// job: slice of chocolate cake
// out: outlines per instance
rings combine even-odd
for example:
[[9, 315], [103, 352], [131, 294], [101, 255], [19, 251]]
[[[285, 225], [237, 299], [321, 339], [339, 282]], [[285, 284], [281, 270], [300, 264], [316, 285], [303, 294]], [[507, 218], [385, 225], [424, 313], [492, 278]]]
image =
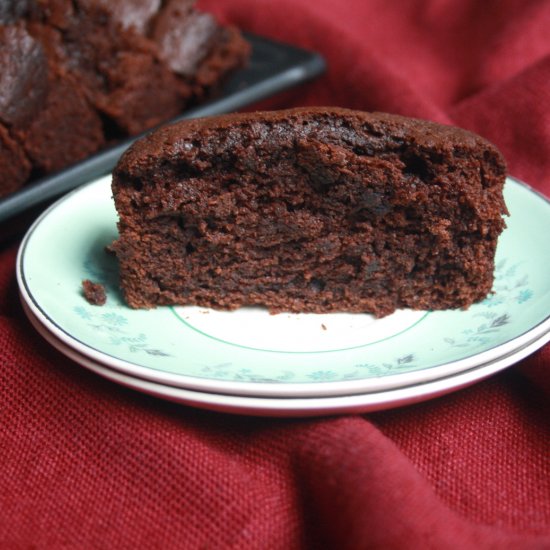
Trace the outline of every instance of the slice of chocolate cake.
[[20, 188], [30, 175], [31, 169], [31, 164], [21, 146], [11, 138], [7, 129], [0, 123], [0, 198], [3, 196], [15, 191]]
[[211, 16], [197, 11], [193, 0], [17, 0], [1, 0], [0, 5], [0, 124], [3, 129], [0, 136], [1, 156], [6, 160], [13, 151], [13, 163], [0, 179], [0, 195], [17, 190], [29, 178], [35, 178], [71, 165], [96, 152], [103, 146], [137, 134], [169, 120], [208, 97], [231, 72], [243, 66], [251, 50], [238, 31], [221, 27]]
[[160, 130], [135, 144], [122, 158], [114, 173], [112, 190], [119, 216], [119, 240], [113, 245], [120, 264], [121, 287], [128, 305], [137, 309], [169, 304], [193, 304], [228, 309], [262, 304], [274, 312], [369, 312], [381, 317], [399, 308], [431, 309], [464, 308], [485, 297], [492, 287], [495, 248], [506, 211], [502, 193], [506, 170], [503, 158], [493, 145], [464, 130], [388, 114], [355, 112], [336, 108], [310, 108], [266, 113], [242, 114], [187, 121]]
[[216, 93], [224, 81], [227, 74], [236, 66], [241, 67], [250, 54], [250, 47], [236, 28], [219, 26], [212, 15], [196, 10], [194, 0], [167, 0], [163, 10], [159, 12], [150, 31], [150, 36], [157, 46], [160, 58], [189, 85], [192, 92], [191, 102], [196, 103]]
[[102, 121], [85, 99], [84, 95], [68, 76], [64, 76], [51, 70], [48, 76], [48, 94], [43, 107], [32, 122], [14, 132], [24, 148], [33, 165], [36, 174], [45, 174], [62, 169], [75, 163], [98, 151], [105, 144]]
[[[11, 25], [0, 26], [0, 85], [0, 197], [17, 190], [27, 179], [31, 172], [31, 164], [22, 146], [12, 135], [12, 129], [29, 124], [40, 110], [42, 104], [47, 94], [47, 65], [43, 50], [28, 34], [22, 27]], [[8, 13], [7, 9], [11, 5], [5, 5], [0, 15], [6, 19]]]
[[[19, 24], [0, 27], [0, 66], [7, 70], [0, 71], [0, 120], [5, 126], [11, 138], [24, 152], [35, 175], [41, 175], [68, 166], [97, 151], [104, 143], [102, 123], [73, 82], [48, 57], [42, 42], [30, 34], [27, 28]], [[18, 177], [10, 187], [5, 183], [0, 187], [9, 191], [15, 191], [25, 180]], [[31, 169], [24, 171], [29, 175]]]
[[[166, 2], [150, 0], [121, 0], [115, 3], [104, 0], [55, 0], [56, 11], [51, 11], [51, 1], [43, 0], [33, 13], [31, 29], [37, 34], [40, 24], [56, 28], [60, 37], [54, 48], [47, 48], [49, 55], [55, 57], [55, 62], [78, 81], [88, 100], [104, 116], [108, 131], [115, 137], [135, 135], [173, 118], [205, 95], [205, 91], [223, 80], [228, 73], [242, 66], [249, 54], [249, 48], [239, 33], [232, 42], [240, 47], [222, 64], [218, 64], [214, 79], [196, 90], [194, 75], [216, 46], [211, 36], [223, 30], [210, 15], [199, 13], [194, 6], [194, 0], [173, 0]], [[203, 20], [209, 20], [211, 28], [206, 33], [204, 29]], [[178, 10], [181, 1], [185, 2], [185, 11]]]
[[[169, 119], [182, 111], [191, 94], [189, 87], [179, 81], [169, 68], [156, 57], [156, 51], [152, 42], [130, 29], [125, 31], [110, 14], [107, 8], [100, 2], [79, 0], [74, 2], [74, 14], [66, 16], [62, 27], [58, 31], [58, 39], [55, 47], [49, 46], [48, 51], [51, 57], [55, 56], [55, 63], [78, 82], [90, 103], [110, 124], [118, 136], [133, 135]], [[39, 36], [43, 40], [52, 38], [42, 31]], [[36, 23], [30, 29], [37, 35], [39, 27]]]
[[21, 24], [0, 26], [0, 121], [9, 127], [18, 127], [27, 125], [41, 109], [48, 92], [47, 78], [48, 70], [47, 58], [41, 44], [32, 37]]

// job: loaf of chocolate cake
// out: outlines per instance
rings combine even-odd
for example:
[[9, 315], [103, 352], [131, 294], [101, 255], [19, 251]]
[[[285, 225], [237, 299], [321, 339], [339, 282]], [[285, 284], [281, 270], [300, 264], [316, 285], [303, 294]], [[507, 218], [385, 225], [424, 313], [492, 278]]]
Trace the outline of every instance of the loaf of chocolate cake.
[[0, 122], [4, 124], [13, 140], [19, 144], [35, 173], [46, 173], [57, 170], [82, 159], [98, 150], [105, 143], [101, 118], [90, 105], [71, 76], [61, 70], [49, 59], [40, 40], [31, 35], [25, 26], [18, 24], [0, 27], [0, 65], [8, 70], [0, 72]]
[[192, 0], [3, 0], [0, 4], [0, 165], [4, 165], [9, 151], [15, 151], [13, 165], [0, 176], [0, 196], [18, 188], [30, 177], [39, 177], [77, 162], [113, 142], [139, 133], [165, 122], [208, 97], [217, 90], [228, 74], [244, 64], [249, 54], [249, 46], [236, 29], [220, 26], [211, 15], [197, 11]]
[[119, 219], [119, 237], [113, 246], [119, 261], [121, 288], [129, 307], [144, 308], [170, 304], [207, 306], [224, 310], [259, 304], [274, 312], [368, 312], [381, 317], [401, 308], [429, 310], [466, 307], [486, 297], [492, 288], [495, 248], [507, 213], [502, 193], [507, 168], [499, 151], [484, 139], [460, 129], [388, 114], [359, 112], [336, 108], [306, 108], [283, 111], [228, 115], [184, 122], [161, 129], [136, 143], [121, 159], [114, 173], [112, 188]]

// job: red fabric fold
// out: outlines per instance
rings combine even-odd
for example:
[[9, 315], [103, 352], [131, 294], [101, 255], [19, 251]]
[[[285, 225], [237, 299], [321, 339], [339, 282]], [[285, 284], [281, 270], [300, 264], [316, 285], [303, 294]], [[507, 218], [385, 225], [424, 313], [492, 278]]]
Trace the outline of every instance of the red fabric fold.
[[363, 547], [420, 549], [489, 548], [536, 548], [542, 541], [537, 537], [519, 536], [469, 521], [455, 511], [443, 504], [425, 478], [387, 437], [361, 419], [346, 419], [318, 425], [309, 431], [307, 441], [300, 447], [300, 457], [305, 468], [301, 472], [312, 508], [319, 517], [326, 518], [320, 530], [329, 547], [354, 549]]
[[[16, 242], [0, 249], [0, 548], [338, 548], [415, 549], [550, 548], [550, 345], [489, 380], [452, 394], [409, 407], [369, 414], [305, 420], [249, 418], [202, 411], [154, 399], [104, 380], [65, 358], [43, 341], [26, 320], [18, 301], [14, 270]], [[511, 173], [550, 196], [550, 6], [548, 0], [413, 0], [409, 2], [309, 0], [201, 0], [200, 5], [243, 29], [320, 51], [328, 62], [327, 74], [314, 82], [262, 103], [262, 108], [320, 104], [394, 112], [463, 126], [484, 135], [504, 151]]]

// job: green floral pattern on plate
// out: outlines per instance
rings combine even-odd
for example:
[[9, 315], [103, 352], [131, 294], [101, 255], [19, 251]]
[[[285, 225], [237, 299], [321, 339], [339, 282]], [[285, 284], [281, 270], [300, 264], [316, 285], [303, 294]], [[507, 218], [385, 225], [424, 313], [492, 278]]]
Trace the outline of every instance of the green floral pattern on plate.
[[508, 259], [504, 258], [495, 263], [495, 280], [492, 293], [480, 304], [479, 309], [485, 308], [473, 315], [473, 319], [480, 319], [481, 323], [473, 327], [464, 329], [458, 337], [447, 337], [443, 340], [452, 347], [466, 347], [472, 349], [489, 344], [494, 335], [503, 327], [513, 322], [511, 311], [515, 310], [514, 306], [523, 304], [532, 299], [535, 295], [534, 291], [529, 287], [529, 276], [521, 270], [521, 263], [511, 263]]

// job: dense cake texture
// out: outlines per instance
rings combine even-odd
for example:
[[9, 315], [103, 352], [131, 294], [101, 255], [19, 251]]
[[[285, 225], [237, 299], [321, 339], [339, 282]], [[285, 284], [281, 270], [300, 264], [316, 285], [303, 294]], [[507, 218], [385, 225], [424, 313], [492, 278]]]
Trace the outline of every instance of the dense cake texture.
[[114, 173], [112, 189], [119, 218], [119, 240], [113, 245], [120, 264], [121, 288], [128, 304], [137, 309], [169, 304], [198, 305], [227, 309], [259, 304], [274, 312], [368, 312], [382, 317], [399, 308], [431, 309], [464, 308], [484, 298], [492, 288], [495, 249], [506, 211], [502, 191], [507, 167], [495, 146], [464, 130], [388, 114], [359, 112], [333, 108], [309, 108], [275, 112], [233, 115], [183, 122], [160, 130], [137, 142], [121, 159]]
[[219, 26], [212, 16], [196, 11], [194, 0], [3, 0], [0, 4], [0, 128], [0, 157], [5, 159], [10, 149], [18, 152], [7, 174], [0, 176], [0, 196], [16, 190], [30, 178], [36, 178], [75, 163], [115, 141], [138, 134], [170, 119], [213, 94], [229, 73], [242, 66], [249, 55], [249, 47], [237, 30]]
[[[0, 26], [0, 63], [6, 70], [0, 73], [0, 120], [13, 140], [20, 146], [26, 159], [37, 175], [60, 169], [91, 154], [104, 144], [102, 121], [67, 74], [58, 70], [57, 66], [49, 59], [41, 41], [31, 35], [28, 29], [21, 24]], [[6, 182], [2, 187], [6, 191], [14, 190], [25, 181], [25, 176], [10, 185]], [[15, 156], [14, 164], [18, 162]], [[30, 169], [25, 175], [30, 175]]]
[[0, 189], [2, 189], [7, 193], [15, 191], [26, 181], [30, 174], [31, 166], [28, 158], [19, 144], [12, 140], [7, 129], [0, 124]]

